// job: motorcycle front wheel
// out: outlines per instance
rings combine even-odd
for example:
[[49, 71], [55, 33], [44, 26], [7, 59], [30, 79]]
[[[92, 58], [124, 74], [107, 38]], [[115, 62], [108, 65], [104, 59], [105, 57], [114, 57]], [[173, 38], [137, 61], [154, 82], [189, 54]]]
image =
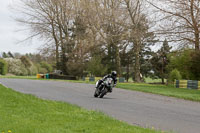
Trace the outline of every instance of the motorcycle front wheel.
[[107, 89], [105, 88], [102, 93], [101, 93], [99, 97], [102, 98], [103, 98], [106, 93], [107, 93]]
[[99, 96], [97, 88], [96, 89], [94, 93], [94, 97], [98, 97]]

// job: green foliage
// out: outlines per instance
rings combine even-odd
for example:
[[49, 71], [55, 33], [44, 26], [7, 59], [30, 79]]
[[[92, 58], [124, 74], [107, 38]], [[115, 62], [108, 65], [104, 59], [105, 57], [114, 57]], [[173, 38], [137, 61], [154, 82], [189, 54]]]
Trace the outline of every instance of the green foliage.
[[169, 64], [169, 58], [168, 56], [172, 47], [169, 46], [167, 41], [166, 39], [163, 43], [163, 45], [160, 50], [159, 50], [155, 53], [153, 54], [153, 58], [151, 60], [152, 68], [155, 74], [155, 75], [157, 78], [161, 78], [162, 80], [163, 85], [164, 83], [164, 79], [168, 77], [167, 65]]
[[38, 73], [37, 68], [33, 63], [29, 69], [29, 73], [30, 71], [29, 75], [36, 75]]
[[14, 58], [13, 54], [9, 51], [8, 53], [8, 57], [13, 58]]
[[4, 57], [2, 58], [7, 58], [8, 56], [4, 51], [2, 56]]
[[[114, 44], [110, 43], [112, 44], [108, 44], [106, 50], [107, 48], [108, 53], [106, 53], [103, 59], [103, 64], [106, 64], [107, 68], [107, 71], [108, 73], [112, 71], [113, 70], [117, 70], [117, 61], [116, 63], [117, 59], [117, 55], [116, 55], [118, 51], [116, 50], [118, 50], [116, 45], [118, 44]], [[94, 55], [91, 61], [92, 63], [93, 61], [94, 65], [97, 64], [101, 64], [102, 62], [101, 63], [102, 58], [98, 57], [95, 55]], [[100, 74], [100, 70], [99, 72], [97, 72], [99, 68], [95, 70], [95, 69], [94, 67], [93, 71], [90, 71], [94, 74], [93, 72], [96, 71], [97, 73], [95, 74]], [[95, 59], [95, 58], [100, 59], [98, 62], [97, 60], [95, 64]]]
[[25, 56], [23, 56], [19, 59], [11, 58], [5, 58], [6, 63], [7, 61], [8, 67], [8, 73], [13, 74], [19, 76], [35, 75], [37, 73], [37, 69], [35, 65]]
[[190, 69], [191, 65], [191, 62], [190, 64], [192, 50], [187, 49], [187, 50], [180, 51], [176, 51], [170, 54], [170, 62], [168, 66], [168, 70], [171, 71], [174, 69], [177, 69], [180, 73], [183, 79], [192, 79], [193, 75], [192, 77], [192, 74], [189, 69]]
[[105, 75], [105, 74], [107, 71], [107, 67], [101, 63], [101, 59], [102, 60], [100, 56], [94, 56], [90, 61], [88, 64], [88, 71], [90, 71], [93, 75], [97, 76], [101, 76]]
[[35, 64], [35, 68], [33, 69], [37, 69], [37, 72], [41, 74], [51, 73], [53, 70], [52, 66], [51, 65], [51, 64], [46, 63], [48, 62], [41, 61], [43, 62]]
[[9, 51], [8, 53], [4, 52], [3, 51], [2, 57], [5, 58], [14, 58], [14, 55]]
[[173, 83], [175, 79], [178, 80], [180, 80], [182, 77], [180, 73], [177, 69], [175, 69], [171, 71], [169, 77], [169, 82], [172, 83]]
[[78, 58], [74, 59], [77, 61], [75, 62], [70, 60], [67, 64], [68, 67], [67, 68], [70, 75], [81, 77], [84, 75], [84, 70], [86, 65], [83, 63], [82, 63], [81, 59], [76, 59]]
[[168, 65], [168, 69], [170, 70], [177, 69], [180, 73], [181, 74], [183, 79], [194, 80], [200, 80], [200, 52], [189, 49], [185, 49], [187, 50], [173, 52], [170, 56], [170, 64]]
[[189, 61], [190, 65], [189, 70], [191, 73], [193, 77], [190, 79], [199, 80], [200, 80], [200, 52], [198, 51], [196, 51], [192, 53], [191, 56], [191, 60]]
[[0, 59], [0, 73], [1, 75], [5, 75], [7, 73], [7, 69], [8, 65], [6, 61], [2, 59]]
[[28, 73], [28, 75], [35, 75], [37, 73], [37, 69], [31, 61], [27, 56], [22, 56], [20, 59], [21, 61], [25, 67]]
[[39, 64], [34, 65], [36, 66], [37, 70], [38, 73], [43, 74], [47, 73], [49, 71], [45, 68], [41, 67], [41, 65]]
[[52, 72], [53, 70], [52, 66], [46, 62], [45, 63], [44, 61], [40, 63], [41, 67], [47, 70], [48, 73]]

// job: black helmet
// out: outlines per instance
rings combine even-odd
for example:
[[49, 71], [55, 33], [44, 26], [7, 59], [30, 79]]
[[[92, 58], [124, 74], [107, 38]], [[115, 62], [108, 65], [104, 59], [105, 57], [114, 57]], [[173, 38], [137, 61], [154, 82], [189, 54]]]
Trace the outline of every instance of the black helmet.
[[112, 77], [116, 77], [117, 76], [117, 72], [116, 71], [112, 71], [111, 75]]

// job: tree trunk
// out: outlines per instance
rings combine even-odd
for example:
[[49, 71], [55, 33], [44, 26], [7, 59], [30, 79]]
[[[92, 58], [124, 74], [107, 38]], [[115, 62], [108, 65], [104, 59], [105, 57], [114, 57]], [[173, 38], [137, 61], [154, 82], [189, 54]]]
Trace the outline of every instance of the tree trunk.
[[162, 57], [162, 65], [161, 74], [162, 84], [165, 84], [164, 79], [164, 57]]
[[66, 62], [67, 64], [66, 51], [65, 44], [63, 40], [63, 33], [60, 25], [58, 26], [59, 28], [60, 39], [61, 47], [61, 53], [62, 51], [61, 57], [62, 55], [61, 60], [61, 69], [64, 75], [65, 75], [69, 74], [67, 73], [67, 69], [66, 66], [67, 68]]
[[139, 55], [140, 51], [140, 43], [138, 40], [135, 44], [135, 82], [141, 83], [139, 82], [141, 82], [140, 75], [140, 53]]
[[199, 35], [199, 30], [198, 21], [196, 19], [195, 15], [195, 11], [194, 7], [195, 9], [194, 0], [191, 0], [190, 3], [190, 7], [191, 17], [193, 25], [194, 30], [195, 42], [195, 50], [198, 51], [200, 50], [200, 43], [199, 38], [200, 40]]
[[200, 39], [198, 30], [196, 33], [195, 31], [195, 49], [196, 51], [200, 51], [200, 40], [199, 42]]
[[117, 70], [118, 76], [121, 76], [121, 63], [120, 59], [119, 50], [118, 46], [116, 46], [116, 60]]
[[127, 66], [126, 73], [127, 71], [126, 77], [127, 83], [129, 80], [129, 67], [130, 61], [129, 63], [130, 60], [128, 56], [128, 60], [127, 63], [128, 61]]
[[59, 50], [58, 52], [59, 47], [57, 43], [56, 46], [56, 69], [59, 70], [60, 69], [59, 60]]
[[60, 69], [59, 64], [59, 53], [58, 48], [59, 50], [59, 44], [55, 31], [54, 23], [52, 19], [51, 25], [52, 27], [52, 35], [54, 39], [56, 47], [56, 69], [59, 70]]
[[164, 79], [163, 77], [162, 80], [162, 84], [165, 84]]

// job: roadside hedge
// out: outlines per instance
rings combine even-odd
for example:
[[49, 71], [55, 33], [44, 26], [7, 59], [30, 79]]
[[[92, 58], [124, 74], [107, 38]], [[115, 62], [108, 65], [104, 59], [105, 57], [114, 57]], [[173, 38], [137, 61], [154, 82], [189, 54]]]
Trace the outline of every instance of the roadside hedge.
[[0, 74], [2, 75], [6, 75], [7, 74], [8, 66], [6, 61], [2, 59], [0, 59]]

